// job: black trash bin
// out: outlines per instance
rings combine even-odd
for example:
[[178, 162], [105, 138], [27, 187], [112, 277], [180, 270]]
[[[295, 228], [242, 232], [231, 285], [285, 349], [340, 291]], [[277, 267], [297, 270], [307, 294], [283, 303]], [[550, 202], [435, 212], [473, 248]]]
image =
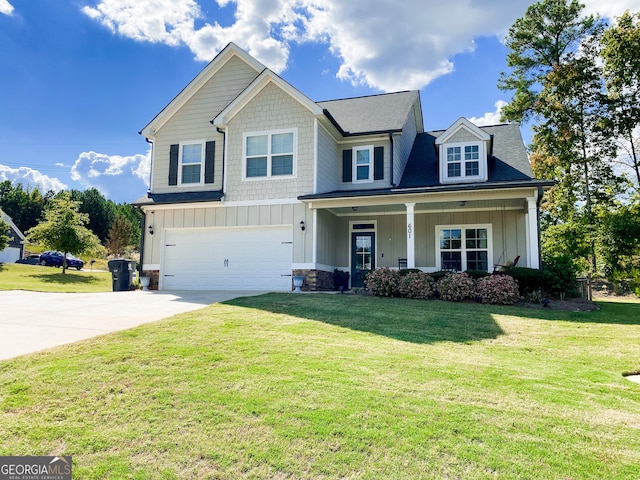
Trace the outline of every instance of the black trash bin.
[[112, 274], [112, 291], [129, 291], [133, 289], [133, 280], [136, 269], [136, 262], [132, 260], [122, 259], [115, 259], [108, 261], [108, 269]]

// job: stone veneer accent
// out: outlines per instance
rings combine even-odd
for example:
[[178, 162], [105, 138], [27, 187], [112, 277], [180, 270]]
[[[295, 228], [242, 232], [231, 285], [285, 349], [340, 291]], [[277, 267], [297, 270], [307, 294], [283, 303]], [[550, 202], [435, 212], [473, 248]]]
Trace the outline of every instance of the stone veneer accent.
[[159, 270], [143, 270], [142, 272], [142, 276], [146, 276], [151, 277], [149, 288], [151, 290], [158, 290], [159, 286], [159, 277], [160, 273]]
[[[333, 273], [320, 270], [307, 270], [297, 269], [292, 271], [292, 276], [304, 276], [305, 279], [301, 288], [304, 291], [330, 291], [334, 290]], [[292, 279], [292, 290], [294, 289]]]

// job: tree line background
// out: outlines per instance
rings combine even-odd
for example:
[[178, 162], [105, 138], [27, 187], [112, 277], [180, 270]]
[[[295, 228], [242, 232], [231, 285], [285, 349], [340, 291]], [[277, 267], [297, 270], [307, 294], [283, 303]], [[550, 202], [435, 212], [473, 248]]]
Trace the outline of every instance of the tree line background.
[[510, 29], [506, 38], [508, 71], [503, 73], [498, 82], [499, 88], [512, 94], [511, 102], [502, 110], [503, 120], [530, 123], [534, 132], [529, 156], [536, 178], [555, 180], [556, 184], [543, 197], [541, 223], [543, 256], [568, 258], [584, 273], [605, 276], [619, 286], [623, 283], [640, 292], [640, 13], [628, 11], [608, 24], [596, 15], [583, 15], [584, 5], [576, 0], [544, 0], [529, 7]]
[[88, 253], [99, 257], [129, 255], [138, 255], [140, 242], [142, 213], [130, 204], [118, 204], [106, 198], [94, 187], [83, 191], [73, 190], [56, 193], [52, 191], [44, 193], [37, 189], [26, 188], [20, 183], [14, 183], [7, 180], [0, 183], [0, 207], [13, 221], [22, 232], [29, 232], [46, 220], [46, 212], [64, 204], [63, 210], [76, 210], [82, 220], [72, 220], [75, 224], [80, 224], [93, 233], [98, 241], [91, 243]]

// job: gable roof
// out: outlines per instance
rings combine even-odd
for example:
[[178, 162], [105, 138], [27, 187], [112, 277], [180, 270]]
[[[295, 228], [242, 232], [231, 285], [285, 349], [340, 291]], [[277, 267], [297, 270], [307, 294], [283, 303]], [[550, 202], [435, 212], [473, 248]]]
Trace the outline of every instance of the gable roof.
[[208, 65], [204, 67], [192, 81], [138, 133], [148, 138], [154, 136], [156, 131], [160, 129], [180, 108], [186, 104], [189, 99], [227, 63], [232, 58], [238, 58], [254, 69], [257, 74], [266, 69], [265, 66], [242, 49], [233, 43], [229, 43], [225, 48], [220, 51]]
[[[494, 126], [476, 127], [492, 141], [488, 164], [488, 183], [495, 182], [533, 180], [533, 177], [526, 149], [523, 142], [518, 124], [503, 124]], [[398, 188], [411, 188], [428, 187], [440, 185], [439, 176], [439, 165], [437, 153], [438, 138], [451, 129], [443, 131], [434, 131], [418, 134], [416, 138], [400, 183]]]
[[1, 209], [0, 210], [0, 220], [2, 220], [9, 225], [10, 229], [14, 232], [13, 233], [19, 236], [21, 241], [25, 241], [25, 236], [15, 224], [12, 220], [12, 218], [8, 215]]
[[[320, 107], [324, 109], [335, 122], [343, 135], [353, 135], [384, 132], [394, 132], [401, 131], [417, 100], [417, 108], [421, 109], [419, 98], [419, 91], [405, 91], [394, 93], [317, 102]], [[416, 122], [421, 129], [423, 123], [421, 110], [416, 114], [420, 116]]]
[[314, 115], [319, 115], [323, 113], [318, 105], [272, 71], [268, 69], [264, 69], [260, 75], [255, 79], [221, 112], [212, 120], [213, 124], [218, 127], [224, 126], [261, 91], [269, 84], [274, 84], [280, 88], [305, 107]]
[[490, 141], [490, 135], [464, 117], [460, 117], [436, 139], [436, 144], [439, 145], [447, 141], [461, 130], [465, 130], [475, 136], [480, 140], [485, 141]]

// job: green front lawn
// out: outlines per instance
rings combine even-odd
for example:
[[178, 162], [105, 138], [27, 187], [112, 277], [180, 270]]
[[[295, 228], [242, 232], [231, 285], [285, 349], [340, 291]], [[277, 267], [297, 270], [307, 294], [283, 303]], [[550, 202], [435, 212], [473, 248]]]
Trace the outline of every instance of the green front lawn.
[[79, 271], [68, 269], [64, 275], [61, 268], [11, 263], [0, 264], [0, 290], [22, 290], [46, 292], [103, 292], [112, 291], [112, 284], [111, 273], [102, 271], [98, 272], [92, 272], [87, 269]]
[[74, 455], [74, 479], [324, 478], [605, 479], [640, 479], [640, 386], [624, 378], [621, 373], [640, 370], [640, 304], [603, 303], [601, 311], [577, 313], [482, 305], [323, 294], [273, 294], [237, 299], [142, 327], [0, 363], [0, 455]]

